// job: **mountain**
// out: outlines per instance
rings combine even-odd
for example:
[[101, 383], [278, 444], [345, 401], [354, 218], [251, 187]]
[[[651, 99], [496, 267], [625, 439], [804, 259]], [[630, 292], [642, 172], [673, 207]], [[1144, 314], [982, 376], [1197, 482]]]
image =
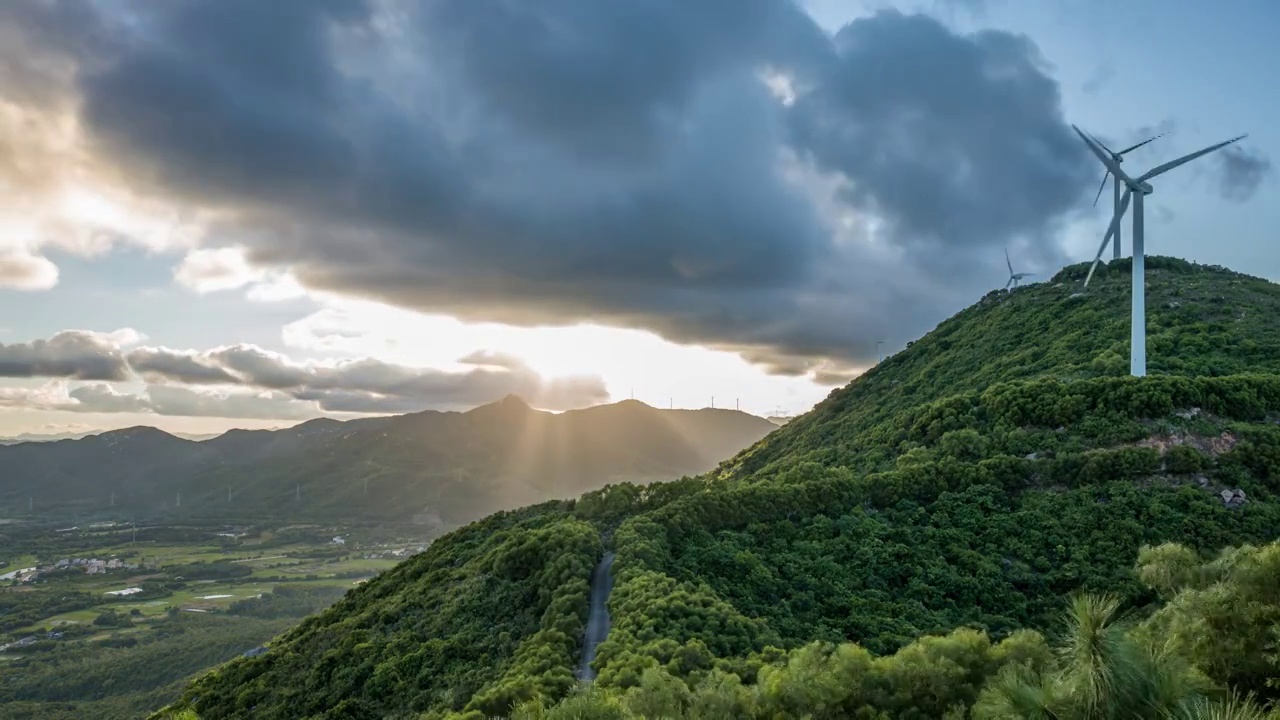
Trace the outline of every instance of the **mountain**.
[[[1082, 294], [1083, 265], [1068, 266], [1048, 282], [991, 294], [703, 477], [639, 487], [628, 483], [493, 516], [453, 532], [280, 638], [260, 657], [235, 661], [196, 682], [164, 717], [232, 718], [251, 706], [255, 718], [491, 717], [525, 704], [520, 717], [1077, 717], [1073, 714], [989, 712], [1004, 697], [1025, 703], [1084, 697], [1079, 684], [1120, 660], [1142, 665], [1124, 678], [1186, 698], [1213, 686], [1280, 698], [1268, 637], [1280, 609], [1280, 545], [1233, 550], [1207, 563], [1222, 548], [1276, 541], [1280, 521], [1280, 285], [1167, 257], [1148, 259], [1149, 378], [1127, 377], [1129, 262], [1112, 262]], [[609, 637], [597, 647], [594, 689], [545, 714], [537, 708], [570, 692], [589, 606], [589, 577], [606, 550], [614, 554]], [[1077, 654], [1050, 652], [1070, 595], [1079, 591], [1108, 596], [1074, 604]], [[1059, 670], [1057, 656], [1087, 663]]]
[[470, 521], [497, 510], [574, 495], [617, 481], [645, 482], [701, 473], [776, 428], [766, 420], [730, 410], [661, 410], [633, 401], [556, 414], [536, 411], [515, 396], [466, 412], [431, 412], [348, 421], [317, 419], [282, 430], [237, 430], [197, 443], [146, 426], [110, 431], [84, 438], [0, 447], [0, 466], [5, 468], [2, 503], [16, 512], [25, 510], [29, 499], [37, 511], [98, 513], [163, 517], [275, 517], [410, 520], [449, 525]]
[[47, 442], [68, 439], [79, 439], [95, 433], [91, 432], [68, 432], [66, 433], [38, 434], [39, 433], [23, 433], [16, 436], [6, 437], [0, 437], [0, 445], [10, 445], [28, 442]]
[[[10, 437], [0, 437], [0, 446], [34, 442], [52, 442], [60, 440], [66, 440], [79, 439], [98, 434], [103, 431], [87, 431], [83, 432], [72, 432], [47, 434], [25, 433]], [[222, 433], [171, 433], [176, 437], [188, 440], [197, 441], [207, 440], [217, 437]]]

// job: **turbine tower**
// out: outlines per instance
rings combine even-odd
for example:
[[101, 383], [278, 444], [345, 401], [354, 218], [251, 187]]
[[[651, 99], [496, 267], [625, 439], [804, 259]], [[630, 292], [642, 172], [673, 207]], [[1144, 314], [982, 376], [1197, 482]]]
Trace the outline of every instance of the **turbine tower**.
[[1016, 288], [1022, 279], [1034, 275], [1034, 273], [1015, 273], [1013, 269], [1006, 246], [1005, 250], [1006, 260], [1010, 275], [1009, 280], [1004, 289], [1008, 291], [1011, 286]]
[[1133, 225], [1132, 305], [1131, 314], [1131, 376], [1143, 377], [1146, 373], [1145, 320], [1144, 204], [1143, 198], [1153, 192], [1153, 187], [1147, 181], [1179, 166], [1245, 138], [1245, 134], [1208, 147], [1155, 167], [1135, 179], [1124, 172], [1100, 143], [1073, 125], [1073, 128], [1089, 148], [1116, 178], [1126, 184], [1122, 197], [1085, 281], [1086, 287], [1111, 237], [1117, 233], [1124, 214], [1132, 198], [1134, 208]]
[[[1119, 212], [1121, 197], [1120, 181], [1114, 177], [1110, 170], [1106, 168], [1095, 199], [1094, 204], [1095, 208], [1109, 176], [1113, 178], [1113, 215]], [[1168, 133], [1162, 133], [1117, 152], [1112, 151], [1099, 141], [1099, 145], [1110, 155], [1113, 161], [1117, 166], [1123, 162], [1123, 156], [1163, 136]], [[1113, 259], [1121, 259], [1121, 230], [1117, 227], [1113, 249]]]

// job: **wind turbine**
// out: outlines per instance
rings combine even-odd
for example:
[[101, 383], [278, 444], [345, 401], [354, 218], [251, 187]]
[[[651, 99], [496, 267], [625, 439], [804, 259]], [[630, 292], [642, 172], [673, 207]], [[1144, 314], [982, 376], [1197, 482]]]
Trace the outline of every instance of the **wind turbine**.
[[1009, 280], [1004, 289], [1007, 290], [1012, 286], [1016, 288], [1021, 280], [1034, 275], [1034, 273], [1015, 273], [1012, 266], [1006, 246], [1005, 251], [1006, 261], [1010, 274]]
[[[1112, 151], [1099, 141], [1098, 143], [1111, 157], [1116, 166], [1123, 162], [1123, 156], [1163, 136], [1168, 133], [1162, 133], [1117, 152]], [[1118, 213], [1121, 200], [1120, 180], [1113, 180], [1113, 214]], [[1113, 249], [1113, 258], [1118, 260], [1121, 256], [1121, 231], [1117, 227]], [[1109, 176], [1115, 178], [1109, 170], [1104, 170], [1104, 174], [1094, 201], [1095, 208]]]
[[1115, 213], [1085, 282], [1086, 287], [1111, 236], [1117, 233], [1124, 214], [1132, 197], [1134, 207], [1133, 224], [1132, 304], [1131, 317], [1131, 375], [1142, 378], [1146, 373], [1145, 322], [1145, 294], [1144, 227], [1143, 198], [1153, 192], [1153, 188], [1147, 181], [1179, 166], [1245, 138], [1245, 134], [1208, 147], [1155, 167], [1135, 179], [1124, 172], [1100, 143], [1073, 125], [1072, 127], [1089, 148], [1116, 178], [1126, 184], [1120, 204]]

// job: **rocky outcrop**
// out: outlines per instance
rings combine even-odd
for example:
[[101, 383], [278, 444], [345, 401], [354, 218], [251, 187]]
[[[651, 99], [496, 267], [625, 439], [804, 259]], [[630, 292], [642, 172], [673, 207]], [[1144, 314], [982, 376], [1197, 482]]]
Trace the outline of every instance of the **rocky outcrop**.
[[1240, 489], [1224, 489], [1218, 494], [1225, 506], [1231, 508], [1239, 507], [1247, 502], [1246, 493]]

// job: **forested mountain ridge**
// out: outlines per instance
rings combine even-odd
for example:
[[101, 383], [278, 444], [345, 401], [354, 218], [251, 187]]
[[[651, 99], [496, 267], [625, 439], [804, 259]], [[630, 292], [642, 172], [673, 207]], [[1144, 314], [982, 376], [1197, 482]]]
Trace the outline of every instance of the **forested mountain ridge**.
[[[1280, 383], [1280, 286], [1172, 259], [1152, 258], [1149, 303], [1151, 377], [1127, 377], [1127, 263], [1115, 263], [1079, 296], [1084, 265], [1068, 267], [1047, 283], [991, 294], [709, 475], [644, 486], [619, 484], [566, 501], [495, 515], [452, 534], [274, 642], [264, 656], [236, 661], [195, 683], [169, 714], [189, 712], [200, 718], [577, 717], [1155, 718], [1264, 717], [1256, 707], [1280, 696]], [[592, 690], [571, 696], [592, 567], [608, 544], [615, 554], [610, 633], [598, 650]], [[1253, 694], [1253, 707], [1224, 708], [1232, 694]]]
[[[1099, 267], [1086, 292], [1081, 289], [1088, 263], [1067, 266], [1046, 282], [992, 292], [846, 386], [834, 391], [810, 412], [786, 424], [783, 429], [721, 465], [722, 476], [745, 478], [768, 466], [812, 460], [827, 464], [866, 466], [855, 434], [892, 419], [899, 412], [967, 392], [981, 392], [993, 384], [1024, 380], [1054, 379], [1062, 382], [1129, 375], [1131, 260], [1126, 258]], [[1248, 373], [1280, 373], [1280, 285], [1218, 267], [1200, 266], [1175, 257], [1146, 257], [1147, 287], [1146, 303], [1148, 375], [1221, 376]]]
[[29, 500], [38, 513], [156, 517], [287, 518], [406, 520], [425, 518], [448, 526], [468, 522], [495, 511], [581, 493], [618, 481], [642, 482], [702, 473], [777, 427], [765, 419], [732, 410], [661, 410], [633, 401], [555, 414], [534, 410], [517, 397], [512, 397], [466, 412], [433, 412], [346, 421], [316, 419], [284, 430], [234, 431], [197, 443], [146, 426], [112, 431], [80, 439], [0, 447], [0, 466], [5, 467], [0, 502], [14, 513], [25, 512]]

